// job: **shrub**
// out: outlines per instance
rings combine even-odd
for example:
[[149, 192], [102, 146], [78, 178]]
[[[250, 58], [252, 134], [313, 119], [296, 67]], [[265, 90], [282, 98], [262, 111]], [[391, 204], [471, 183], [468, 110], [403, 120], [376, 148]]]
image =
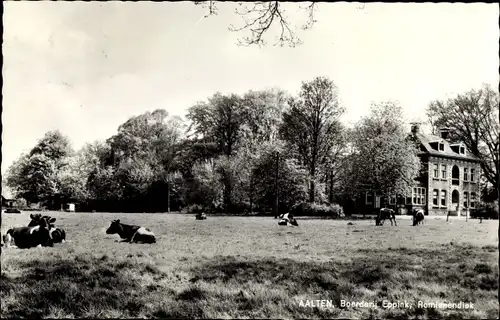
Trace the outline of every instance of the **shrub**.
[[498, 219], [499, 215], [498, 204], [493, 202], [494, 203], [491, 202], [487, 203], [481, 203], [476, 209], [471, 212], [471, 218], [481, 218], [481, 217], [485, 219]]
[[297, 216], [319, 216], [336, 218], [340, 218], [344, 216], [342, 207], [338, 204], [329, 204], [331, 205], [326, 204], [308, 203], [303, 202], [294, 206], [290, 211], [291, 214]]
[[186, 213], [200, 213], [206, 211], [202, 205], [196, 204], [192, 204], [185, 207], [184, 207], [182, 211]]

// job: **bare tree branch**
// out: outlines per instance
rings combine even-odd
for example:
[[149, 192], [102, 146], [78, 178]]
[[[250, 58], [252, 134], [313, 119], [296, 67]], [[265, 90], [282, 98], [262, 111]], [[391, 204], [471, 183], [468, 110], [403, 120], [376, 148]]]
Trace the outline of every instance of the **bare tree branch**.
[[[264, 34], [270, 30], [273, 26], [277, 26], [279, 30], [279, 34], [274, 45], [294, 47], [297, 45], [302, 44], [302, 40], [298, 38], [288, 19], [284, 16], [285, 11], [282, 4], [278, 1], [267, 1], [263, 2], [256, 2], [244, 6], [242, 2], [238, 4], [243, 7], [235, 9], [236, 14], [240, 16], [244, 22], [242, 26], [238, 27], [230, 24], [229, 30], [235, 32], [249, 31], [250, 35], [238, 39], [238, 45], [243, 46], [247, 46], [256, 45], [261, 46], [265, 45]], [[308, 11], [308, 17], [307, 21], [302, 27], [303, 30], [311, 29], [317, 21], [315, 18], [315, 12], [317, 8], [317, 3], [313, 2], [301, 9]], [[210, 10], [205, 16], [206, 17], [217, 14], [217, 9], [215, 5], [215, 1], [195, 1], [196, 5], [202, 4]]]

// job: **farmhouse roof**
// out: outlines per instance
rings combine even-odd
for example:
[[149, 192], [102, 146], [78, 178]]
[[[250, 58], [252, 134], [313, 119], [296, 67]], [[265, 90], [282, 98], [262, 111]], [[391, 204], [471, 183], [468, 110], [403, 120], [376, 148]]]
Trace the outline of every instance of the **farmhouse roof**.
[[[456, 159], [463, 160], [478, 162], [480, 160], [468, 151], [464, 154], [460, 154], [451, 148], [451, 145], [456, 145], [456, 143], [451, 144], [449, 141], [438, 136], [425, 134], [419, 132], [415, 135], [423, 147], [425, 155], [427, 154], [438, 157], [452, 158]], [[437, 150], [430, 145], [433, 143], [438, 142], [444, 144], [444, 150]]]

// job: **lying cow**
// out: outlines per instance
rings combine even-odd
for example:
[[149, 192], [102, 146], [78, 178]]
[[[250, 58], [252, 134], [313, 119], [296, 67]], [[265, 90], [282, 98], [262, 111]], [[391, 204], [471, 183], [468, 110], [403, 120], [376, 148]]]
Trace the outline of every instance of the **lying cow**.
[[6, 247], [12, 246], [16, 246], [19, 248], [23, 249], [42, 246], [47, 246], [52, 247], [53, 243], [49, 229], [49, 221], [42, 219], [37, 226], [11, 228], [7, 232], [3, 238]]
[[45, 220], [49, 226], [49, 230], [52, 238], [53, 243], [64, 243], [66, 238], [66, 234], [64, 230], [55, 226], [54, 223], [56, 220], [56, 218], [52, 218], [49, 216], [43, 216], [40, 214], [31, 214], [30, 217], [32, 219], [28, 225], [28, 227], [39, 225], [39, 224], [41, 220]]
[[382, 226], [385, 220], [388, 219], [390, 220], [392, 226], [394, 220], [394, 223], [397, 227], [397, 224], [395, 216], [395, 212], [393, 209], [387, 208], [381, 208], [379, 213], [375, 220], [377, 226]]
[[287, 213], [280, 215], [279, 218], [278, 225], [282, 226], [286, 226], [289, 224], [293, 225], [294, 226], [298, 226], [298, 224], [291, 214]]
[[110, 227], [106, 230], [106, 234], [118, 234], [125, 241], [123, 242], [127, 242], [134, 243], [132, 242], [141, 243], [155, 243], [156, 241], [154, 234], [148, 229], [143, 227], [133, 225], [129, 225], [120, 223], [120, 219], [112, 221]]
[[424, 210], [422, 209], [414, 209], [413, 212], [413, 226], [416, 226], [421, 223], [423, 224], [424, 222]]
[[205, 213], [198, 213], [195, 217], [196, 220], [203, 220], [207, 219], [207, 217]]

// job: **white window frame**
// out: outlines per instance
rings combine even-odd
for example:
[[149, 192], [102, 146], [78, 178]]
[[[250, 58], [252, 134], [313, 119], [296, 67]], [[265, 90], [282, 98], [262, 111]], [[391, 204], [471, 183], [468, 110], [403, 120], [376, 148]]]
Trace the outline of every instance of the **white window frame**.
[[433, 170], [434, 174], [434, 178], [439, 178], [439, 164], [433, 164], [434, 168]]
[[[433, 194], [432, 203], [433, 207], [439, 207], [439, 199], [440, 201], [439, 196], [440, 190], [438, 189], [433, 189]], [[436, 203], [434, 203], [434, 201], [435, 199]]]
[[444, 164], [442, 165], [441, 166], [441, 178], [443, 179], [447, 179], [447, 166], [448, 165]]
[[438, 150], [440, 151], [444, 151], [444, 143], [440, 142], [438, 145]]
[[[440, 207], [447, 207], [447, 190], [440, 190], [440, 201], [439, 203]], [[444, 205], [443, 203], [444, 200]]]
[[412, 197], [411, 197], [413, 206], [414, 205], [423, 205], [427, 204], [425, 202], [426, 188], [420, 187], [414, 187], [412, 190]]
[[470, 208], [475, 208], [476, 206], [475, 207], [476, 201], [476, 192], [470, 192], [470, 205], [469, 203]]
[[464, 201], [463, 202], [463, 206], [464, 208], [468, 208], [469, 206], [469, 193], [468, 191], [464, 191], [463, 194]]
[[396, 203], [396, 197], [394, 194], [393, 196], [389, 196], [389, 205], [396, 205], [397, 201]]
[[470, 182], [474, 182], [474, 176], [475, 170], [476, 169], [472, 168], [470, 170]]

